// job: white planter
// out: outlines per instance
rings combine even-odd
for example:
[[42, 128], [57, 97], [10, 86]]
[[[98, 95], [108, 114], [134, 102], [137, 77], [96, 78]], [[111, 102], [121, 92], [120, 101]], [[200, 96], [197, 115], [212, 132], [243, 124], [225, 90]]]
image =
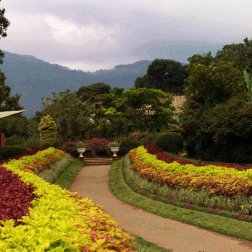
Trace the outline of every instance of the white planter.
[[85, 153], [86, 148], [77, 148], [78, 153], [80, 154], [79, 157], [81, 158], [85, 157], [83, 155], [83, 153]]
[[115, 154], [119, 151], [119, 147], [110, 147], [111, 151], [112, 153], [113, 151], [113, 157], [117, 157], [117, 154]]

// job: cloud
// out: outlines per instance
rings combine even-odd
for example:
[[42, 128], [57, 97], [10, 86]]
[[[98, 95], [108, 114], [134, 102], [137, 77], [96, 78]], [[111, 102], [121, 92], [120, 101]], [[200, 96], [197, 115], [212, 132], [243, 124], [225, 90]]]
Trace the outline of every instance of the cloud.
[[248, 0], [239, 1], [235, 0], [210, 1], [192, 0], [183, 1], [179, 0], [105, 0], [71, 0], [62, 0], [58, 1], [52, 0], [35, 1], [29, 0], [4, 0], [0, 3], [5, 7], [11, 23], [6, 39], [1, 40], [1, 48], [8, 51], [26, 54], [31, 54], [53, 63], [58, 63], [75, 68], [81, 68], [91, 70], [111, 67], [117, 64], [131, 62], [142, 59], [152, 59], [157, 57], [174, 58], [183, 61], [193, 53], [206, 52], [210, 50], [216, 50], [226, 43], [237, 42], [250, 35], [252, 19], [251, 11], [252, 7], [252, 2]]

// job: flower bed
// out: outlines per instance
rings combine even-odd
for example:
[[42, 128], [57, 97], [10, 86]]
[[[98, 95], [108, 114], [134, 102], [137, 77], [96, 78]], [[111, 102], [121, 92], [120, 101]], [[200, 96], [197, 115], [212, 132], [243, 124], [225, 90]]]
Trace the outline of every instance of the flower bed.
[[[200, 164], [196, 162], [191, 162], [188, 160], [183, 159], [169, 154], [163, 151], [154, 145], [153, 144], [149, 144], [145, 146], [145, 147], [148, 152], [149, 153], [154, 155], [160, 160], [162, 160], [168, 163], [176, 162], [184, 165], [189, 164], [193, 164], [196, 166], [202, 166], [206, 165], [206, 162], [203, 162], [204, 164]], [[237, 164], [227, 163], [223, 163], [220, 162], [216, 163], [212, 163], [211, 165], [228, 168], [233, 168], [237, 170], [247, 170], [252, 168], [252, 167], [248, 166], [244, 166]], [[202, 161], [200, 162], [202, 163]]]
[[31, 201], [35, 199], [35, 194], [33, 193], [35, 189], [32, 185], [27, 185], [20, 180], [18, 176], [10, 171], [6, 170], [4, 167], [0, 167], [0, 203], [1, 201], [0, 208], [0, 221], [8, 220], [9, 219], [13, 219], [16, 223], [22, 216], [27, 215], [29, 207], [31, 206]]
[[[80, 198], [77, 194], [70, 193], [58, 186], [47, 183], [32, 172], [27, 172], [27, 165], [29, 171], [37, 171], [38, 168], [32, 168], [31, 164], [35, 165], [39, 161], [39, 170], [42, 166], [42, 164], [47, 165], [49, 161], [55, 159], [50, 157], [49, 153], [55, 153], [55, 149], [49, 148], [49, 149], [39, 152], [32, 156], [24, 157], [19, 160], [13, 160], [8, 163], [4, 164], [4, 168], [19, 176], [20, 180], [26, 185], [35, 188], [34, 193], [36, 197], [31, 203], [31, 207], [27, 215], [20, 218], [17, 221], [23, 225], [15, 225], [14, 219], [5, 220], [0, 226], [0, 251], [7, 251], [11, 250], [16, 251], [77, 251], [135, 251], [132, 245], [130, 236], [120, 230], [117, 224], [98, 206], [87, 199]], [[53, 157], [58, 157], [59, 151]]]
[[192, 190], [199, 190], [203, 189], [208, 191], [210, 194], [214, 194], [227, 196], [244, 195], [252, 195], [252, 169], [241, 171], [231, 168], [220, 167], [211, 165], [203, 166], [197, 166], [190, 164], [181, 164], [177, 162], [168, 163], [158, 159], [156, 155], [149, 154], [143, 146], [136, 148], [130, 152], [130, 157], [133, 169], [145, 177], [152, 181], [166, 184], [173, 187], [181, 187], [188, 188]]
[[34, 155], [24, 156], [17, 160], [19, 161], [17, 163], [15, 159], [9, 161], [8, 164], [15, 164], [16, 167], [24, 171], [30, 172], [34, 172], [36, 173], [48, 168], [51, 164], [55, 162], [64, 156], [64, 152], [60, 150], [51, 147], [45, 150], [39, 151], [35, 154]]

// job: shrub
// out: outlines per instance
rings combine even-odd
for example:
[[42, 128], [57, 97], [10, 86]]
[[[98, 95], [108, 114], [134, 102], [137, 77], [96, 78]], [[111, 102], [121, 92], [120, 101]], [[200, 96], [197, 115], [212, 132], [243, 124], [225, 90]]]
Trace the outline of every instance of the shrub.
[[183, 150], [183, 139], [181, 135], [177, 133], [171, 132], [164, 134], [158, 137], [155, 144], [159, 147], [163, 149], [165, 151], [177, 154], [181, 151]]
[[13, 145], [7, 145], [5, 146], [0, 148], [0, 160], [2, 160], [14, 157], [19, 155], [25, 152], [26, 150], [27, 149], [21, 146]]
[[109, 145], [109, 141], [103, 138], [95, 137], [93, 137], [93, 138], [87, 141], [87, 149], [93, 153], [95, 153], [97, 155], [108, 155], [110, 153], [110, 149], [108, 145]]
[[21, 144], [25, 142], [25, 139], [23, 137], [16, 135], [12, 135], [12, 136], [7, 138], [6, 143], [8, 145], [17, 145]]
[[145, 132], [141, 134], [141, 138], [140, 138], [142, 145], [150, 144], [154, 144], [156, 140], [160, 135], [160, 133], [146, 132]]
[[120, 142], [121, 142], [120, 146], [119, 155], [123, 155], [127, 154], [130, 150], [135, 148], [141, 145], [141, 141], [133, 136], [129, 136], [127, 137], [123, 137]]
[[41, 120], [39, 126], [40, 140], [42, 145], [45, 146], [54, 146], [57, 142], [58, 141], [57, 136], [57, 126], [53, 119], [50, 115], [46, 115], [48, 116], [44, 116]]
[[69, 142], [66, 142], [62, 145], [60, 149], [74, 157], [78, 157], [79, 156], [79, 152], [78, 154], [76, 147], [75, 142], [71, 141], [67, 141]]
[[28, 148], [32, 148], [40, 146], [40, 140], [38, 136], [36, 137], [37, 136], [33, 136], [29, 138], [23, 143], [23, 147], [24, 146]]

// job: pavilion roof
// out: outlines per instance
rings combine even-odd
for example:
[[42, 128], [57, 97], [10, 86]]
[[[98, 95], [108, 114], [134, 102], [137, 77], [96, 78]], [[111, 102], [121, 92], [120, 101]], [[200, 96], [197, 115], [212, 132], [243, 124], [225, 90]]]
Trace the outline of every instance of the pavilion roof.
[[0, 112], [0, 118], [2, 118], [7, 117], [12, 115], [21, 113], [25, 111], [26, 110], [20, 110], [16, 111], [6, 111]]

